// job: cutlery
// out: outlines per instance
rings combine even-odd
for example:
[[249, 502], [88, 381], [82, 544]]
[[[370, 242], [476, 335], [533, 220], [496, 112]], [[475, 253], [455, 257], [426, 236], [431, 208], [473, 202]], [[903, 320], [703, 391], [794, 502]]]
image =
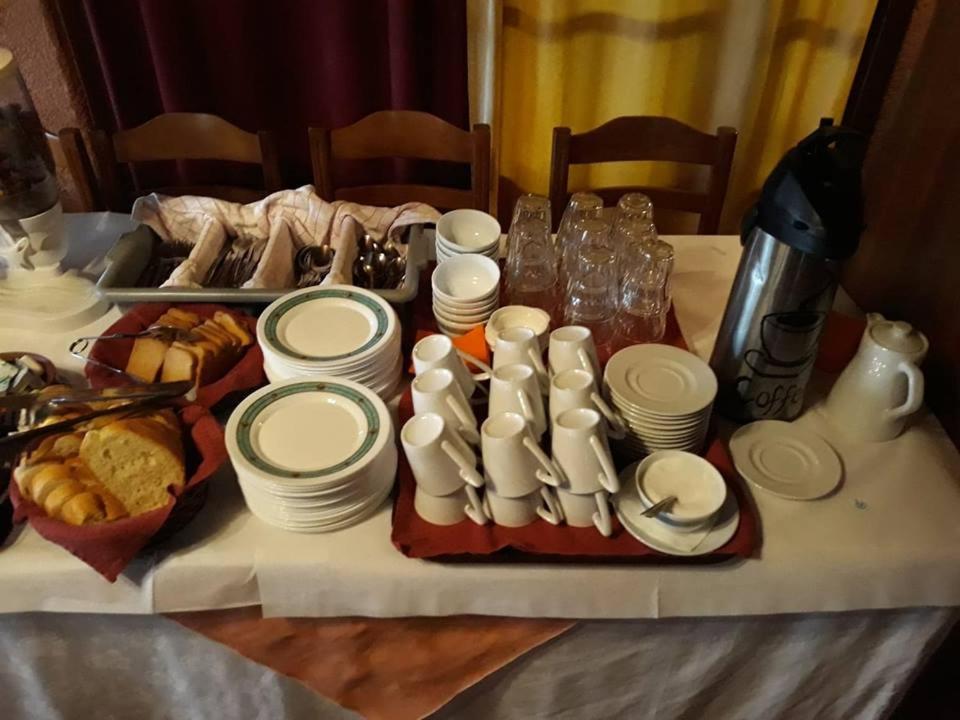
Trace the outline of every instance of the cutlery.
[[676, 502], [678, 496], [669, 496], [654, 504], [642, 513], [642, 517], [653, 517], [665, 510], [674, 503]]

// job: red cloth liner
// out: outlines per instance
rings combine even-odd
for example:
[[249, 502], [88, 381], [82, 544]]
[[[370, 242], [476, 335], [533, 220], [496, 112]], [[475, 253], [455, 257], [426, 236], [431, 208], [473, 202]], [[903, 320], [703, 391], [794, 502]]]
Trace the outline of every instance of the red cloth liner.
[[[223, 377], [198, 389], [196, 403], [207, 408], [212, 408], [232, 392], [254, 389], [265, 383], [262, 352], [255, 338], [242, 357]], [[135, 306], [102, 334], [141, 332], [156, 322], [174, 304], [168, 303], [146, 303]], [[115, 368], [124, 369], [132, 351], [134, 339], [98, 340], [91, 349], [90, 357]], [[251, 316], [218, 304], [176, 304], [177, 308], [194, 313], [204, 318], [212, 318], [217, 311], [228, 312], [256, 338], [256, 319]], [[87, 364], [85, 370], [90, 385], [95, 388], [114, 387], [129, 384], [128, 379], [92, 364]]]
[[73, 526], [48, 517], [41, 508], [22, 496], [15, 481], [10, 481], [10, 496], [15, 509], [14, 522], [19, 523], [28, 520], [33, 528], [46, 539], [62, 547], [92, 567], [112, 583], [135, 556], [159, 533], [164, 534], [165, 525], [184, 526], [190, 518], [184, 518], [181, 512], [194, 513], [199, 510], [206, 491], [205, 483], [225, 461], [226, 455], [223, 430], [207, 409], [198, 405], [187, 405], [176, 410], [189, 435], [184, 441], [187, 482], [181, 490], [171, 489], [171, 498], [166, 506], [137, 516], [108, 523], [85, 526]]

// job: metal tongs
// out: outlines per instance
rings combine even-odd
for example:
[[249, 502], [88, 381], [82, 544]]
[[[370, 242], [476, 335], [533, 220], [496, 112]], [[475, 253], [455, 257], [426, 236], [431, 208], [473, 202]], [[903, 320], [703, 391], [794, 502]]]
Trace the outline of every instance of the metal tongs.
[[187, 341], [195, 339], [195, 335], [192, 331], [165, 325], [155, 324], [142, 331], [134, 333], [115, 333], [98, 336], [89, 336], [76, 339], [69, 347], [69, 354], [89, 364], [105, 369], [126, 379], [136, 384], [145, 384], [143, 380], [129, 374], [123, 370], [89, 357], [87, 353], [92, 342], [103, 340], [107, 341], [123, 339], [154, 338], [166, 343], [172, 343], [176, 341]]

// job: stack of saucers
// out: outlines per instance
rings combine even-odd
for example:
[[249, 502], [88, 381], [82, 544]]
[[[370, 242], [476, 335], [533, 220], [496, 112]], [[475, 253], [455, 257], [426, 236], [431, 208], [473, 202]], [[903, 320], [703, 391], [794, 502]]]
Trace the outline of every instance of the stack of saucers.
[[284, 295], [266, 308], [257, 322], [257, 339], [263, 352], [265, 373], [271, 382], [293, 379], [310, 379], [320, 376], [334, 376], [361, 383], [385, 399], [391, 397], [399, 383], [401, 375], [401, 328], [396, 313], [387, 302], [372, 292], [354, 286], [333, 285], [306, 288]]
[[660, 450], [680, 450], [697, 453], [701, 451], [708, 431], [713, 401], [717, 392], [717, 380], [710, 366], [691, 353], [676, 347], [658, 344], [642, 344], [624, 348], [611, 357], [604, 372], [604, 387], [612, 404], [624, 418], [628, 434], [620, 444], [629, 456], [639, 457]]
[[499, 258], [501, 229], [498, 221], [490, 215], [479, 210], [467, 209], [458, 209], [445, 214], [437, 221], [435, 236], [436, 259], [439, 264], [452, 257], [462, 254], [481, 254], [495, 260]]
[[226, 430], [227, 449], [248, 507], [257, 517], [272, 525], [297, 532], [326, 532], [354, 525], [373, 514], [388, 496], [393, 485], [398, 457], [389, 410], [379, 397], [363, 385], [328, 376], [307, 381], [295, 380], [269, 385], [248, 396], [230, 416]]
[[439, 330], [449, 336], [459, 336], [486, 322], [499, 306], [499, 296], [500, 270], [497, 262], [481, 255], [458, 255], [437, 266], [432, 275], [433, 307], [434, 314]]

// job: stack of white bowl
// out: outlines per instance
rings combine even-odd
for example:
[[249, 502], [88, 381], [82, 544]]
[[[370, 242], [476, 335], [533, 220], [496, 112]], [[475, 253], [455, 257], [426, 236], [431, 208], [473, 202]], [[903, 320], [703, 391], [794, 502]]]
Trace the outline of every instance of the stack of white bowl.
[[332, 377], [293, 381], [271, 384], [248, 396], [229, 417], [226, 430], [226, 447], [248, 506], [257, 517], [274, 526], [297, 532], [323, 532], [344, 528], [362, 521], [377, 511], [392, 490], [398, 458], [391, 418], [387, 407], [377, 395], [362, 385]]
[[457, 209], [444, 214], [437, 222], [435, 234], [435, 247], [437, 263], [441, 263], [449, 258], [462, 254], [481, 254], [495, 260], [499, 259], [501, 228], [499, 222], [492, 216], [479, 210], [467, 209]]
[[717, 379], [709, 365], [691, 353], [673, 346], [658, 344], [642, 344], [625, 348], [611, 356], [604, 373], [604, 388], [612, 404], [624, 418], [628, 434], [620, 445], [630, 456], [639, 457], [661, 450], [681, 450], [696, 453], [701, 451], [709, 428], [712, 407], [717, 391]]
[[439, 330], [449, 336], [459, 336], [486, 322], [499, 306], [500, 282], [500, 270], [497, 262], [482, 255], [469, 254], [456, 256], [437, 266], [432, 274], [433, 310]]
[[320, 376], [334, 376], [361, 383], [385, 399], [391, 397], [399, 383], [402, 371], [401, 344], [401, 326], [395, 311], [388, 303], [373, 292], [347, 284], [305, 288], [285, 295], [266, 308], [257, 322], [257, 339], [263, 353], [265, 374], [271, 382], [295, 379], [310, 379]]

